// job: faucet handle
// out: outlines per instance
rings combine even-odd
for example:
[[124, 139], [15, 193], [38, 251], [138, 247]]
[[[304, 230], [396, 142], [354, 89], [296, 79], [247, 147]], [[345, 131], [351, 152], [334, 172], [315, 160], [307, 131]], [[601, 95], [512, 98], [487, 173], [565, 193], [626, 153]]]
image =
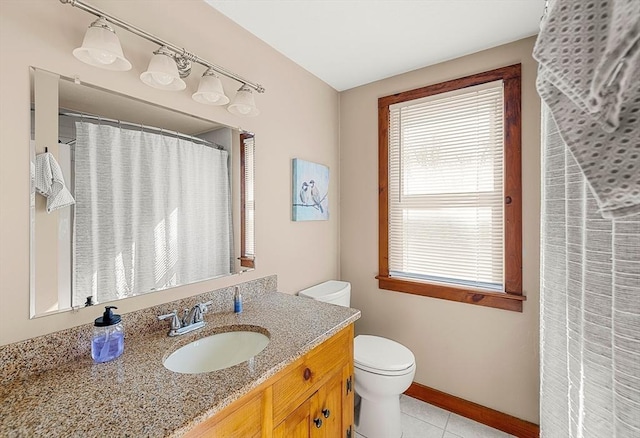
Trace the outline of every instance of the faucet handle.
[[158, 316], [158, 320], [164, 320], [170, 318], [171, 318], [171, 330], [177, 330], [181, 328], [181, 323], [177, 313], [177, 310], [174, 310], [174, 311], [168, 314]]
[[200, 303], [199, 306], [203, 314], [204, 313], [208, 312], [208, 306], [210, 306], [214, 303], [213, 302], [212, 300], [202, 303]]

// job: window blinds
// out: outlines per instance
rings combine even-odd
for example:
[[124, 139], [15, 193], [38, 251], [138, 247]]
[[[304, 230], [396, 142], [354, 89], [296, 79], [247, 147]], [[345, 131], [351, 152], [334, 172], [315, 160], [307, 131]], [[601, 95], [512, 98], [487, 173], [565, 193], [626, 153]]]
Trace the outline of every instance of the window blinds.
[[504, 155], [503, 128], [503, 81], [498, 81], [390, 106], [389, 142], [389, 275], [500, 291], [504, 290], [504, 268], [503, 159]]
[[245, 203], [244, 228], [245, 232], [244, 239], [244, 252], [243, 257], [255, 257], [255, 239], [254, 222], [255, 216], [254, 187], [254, 137], [248, 136], [243, 138], [244, 158], [245, 162], [244, 169], [244, 197]]

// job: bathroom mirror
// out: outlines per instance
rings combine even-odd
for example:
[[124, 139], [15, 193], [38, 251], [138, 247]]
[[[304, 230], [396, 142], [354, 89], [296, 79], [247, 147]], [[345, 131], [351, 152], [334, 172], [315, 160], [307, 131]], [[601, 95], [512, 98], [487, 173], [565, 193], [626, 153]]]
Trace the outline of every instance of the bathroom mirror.
[[254, 159], [254, 135], [225, 125], [127, 96], [37, 68], [31, 68], [31, 301], [31, 318], [90, 305], [94, 305], [233, 274], [255, 268], [253, 191]]

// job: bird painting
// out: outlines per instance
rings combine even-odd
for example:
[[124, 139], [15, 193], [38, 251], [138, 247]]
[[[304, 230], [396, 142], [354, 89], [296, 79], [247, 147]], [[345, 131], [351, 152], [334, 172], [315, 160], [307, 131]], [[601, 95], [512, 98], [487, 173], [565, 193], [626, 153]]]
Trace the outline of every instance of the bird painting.
[[328, 166], [296, 158], [295, 157], [292, 161], [292, 220], [297, 221], [304, 221], [329, 220], [329, 170]]
[[321, 203], [322, 201], [319, 190], [314, 180], [310, 180], [309, 183], [311, 197], [313, 201], [313, 205], [323, 213], [323, 209]]

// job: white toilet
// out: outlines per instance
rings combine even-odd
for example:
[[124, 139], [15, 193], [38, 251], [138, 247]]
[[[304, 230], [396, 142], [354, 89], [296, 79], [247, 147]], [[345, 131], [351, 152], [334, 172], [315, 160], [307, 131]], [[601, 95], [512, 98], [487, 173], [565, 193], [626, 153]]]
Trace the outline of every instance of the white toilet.
[[[382, 337], [366, 335], [357, 335], [354, 340], [355, 389], [360, 398], [359, 417], [356, 426], [356, 433], [367, 438], [400, 438], [402, 433], [399, 397], [412, 383], [416, 368], [414, 355], [408, 348], [396, 342]], [[299, 292], [299, 296], [348, 307], [350, 303], [351, 284], [347, 282], [330, 280]]]

